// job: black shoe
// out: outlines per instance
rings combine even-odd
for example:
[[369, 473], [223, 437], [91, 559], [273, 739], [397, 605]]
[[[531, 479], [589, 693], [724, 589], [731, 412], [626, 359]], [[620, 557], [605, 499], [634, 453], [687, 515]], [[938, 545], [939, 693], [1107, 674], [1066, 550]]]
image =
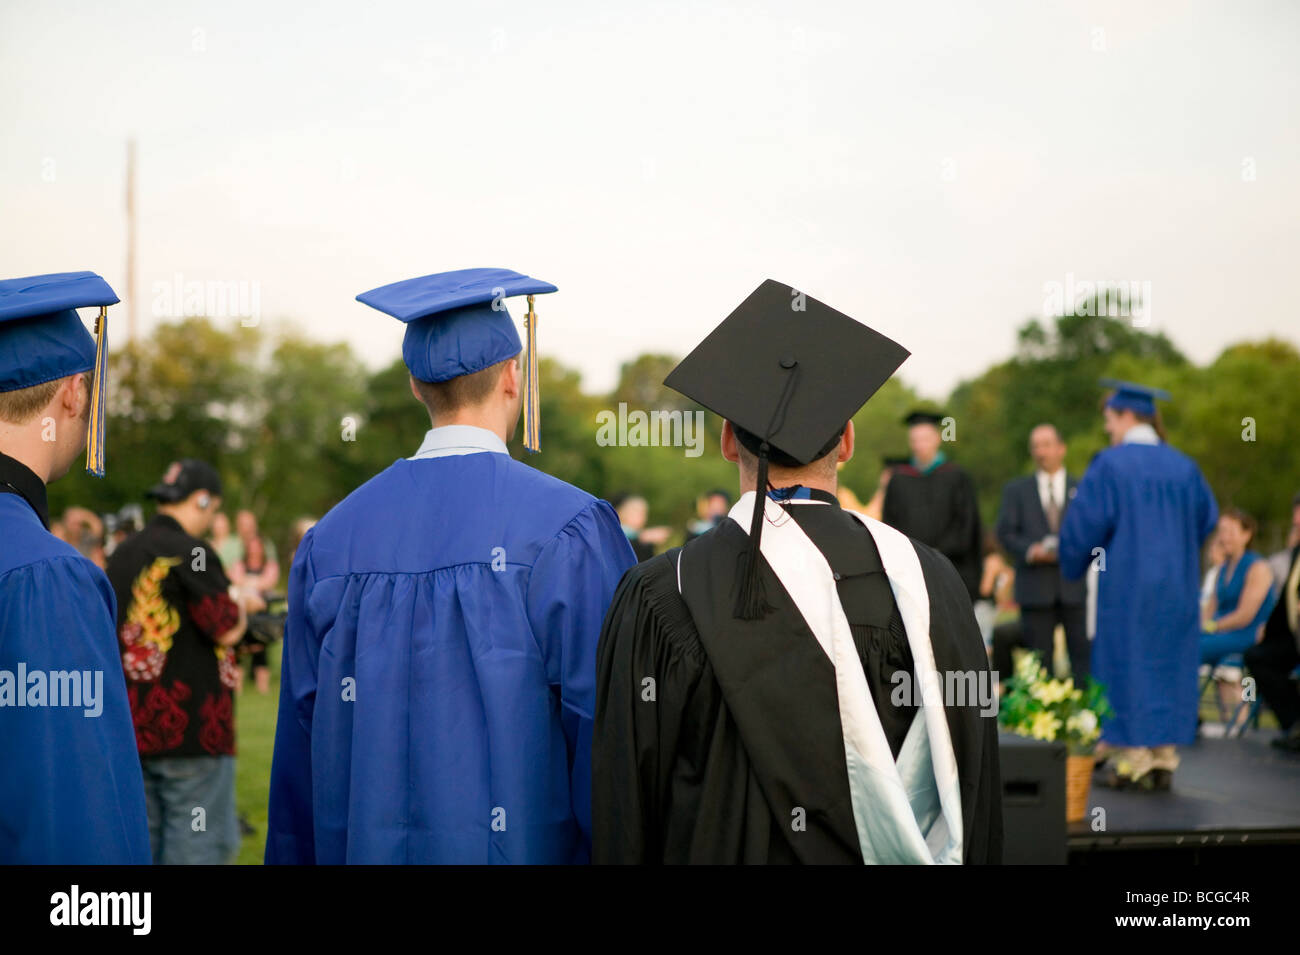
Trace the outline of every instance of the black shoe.
[[238, 818], [238, 824], [242, 836], [247, 837], [255, 835], [257, 831], [255, 827], [241, 814]]
[[1173, 772], [1166, 769], [1153, 769], [1148, 774], [1151, 778], [1152, 791], [1169, 791], [1172, 786], [1172, 780]]

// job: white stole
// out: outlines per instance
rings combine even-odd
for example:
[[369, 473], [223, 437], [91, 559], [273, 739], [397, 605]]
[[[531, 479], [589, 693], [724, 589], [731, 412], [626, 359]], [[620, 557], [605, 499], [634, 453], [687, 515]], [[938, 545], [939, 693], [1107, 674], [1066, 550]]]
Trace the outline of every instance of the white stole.
[[[943, 705], [942, 690], [929, 633], [930, 618], [928, 592], [916, 552], [906, 535], [858, 512], [846, 511], [864, 524], [874, 538], [904, 624], [914, 663], [913, 701], [921, 703], [895, 763], [882, 727], [828, 562], [798, 524], [782, 511], [777, 521], [764, 523], [760, 549], [834, 667], [852, 805], [862, 857], [867, 864], [962, 863], [963, 827], [957, 766]], [[728, 514], [748, 534], [756, 493], [744, 494]]]

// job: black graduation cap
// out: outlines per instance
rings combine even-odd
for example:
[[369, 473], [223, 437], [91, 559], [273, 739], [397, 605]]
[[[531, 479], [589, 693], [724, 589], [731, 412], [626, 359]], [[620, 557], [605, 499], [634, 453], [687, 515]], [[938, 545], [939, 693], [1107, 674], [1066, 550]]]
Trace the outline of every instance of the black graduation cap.
[[669, 374], [663, 383], [750, 433], [758, 459], [757, 494], [750, 532], [750, 547], [735, 614], [748, 620], [761, 616], [765, 609], [757, 569], [769, 460], [792, 466], [804, 465], [828, 453], [846, 423], [901, 365], [910, 352], [887, 337], [787, 285], [769, 279], [761, 284]]
[[907, 426], [910, 427], [920, 424], [928, 424], [939, 427], [944, 419], [942, 414], [926, 410], [914, 410], [907, 415], [902, 422]]

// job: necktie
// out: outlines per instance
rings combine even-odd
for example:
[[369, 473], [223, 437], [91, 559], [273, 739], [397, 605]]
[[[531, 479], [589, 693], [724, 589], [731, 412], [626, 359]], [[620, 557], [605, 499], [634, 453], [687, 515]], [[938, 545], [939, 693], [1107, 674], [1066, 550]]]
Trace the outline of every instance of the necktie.
[[1047, 484], [1048, 502], [1046, 513], [1049, 529], [1052, 534], [1058, 534], [1060, 523], [1060, 508], [1055, 496], [1053, 483], [1050, 477]]

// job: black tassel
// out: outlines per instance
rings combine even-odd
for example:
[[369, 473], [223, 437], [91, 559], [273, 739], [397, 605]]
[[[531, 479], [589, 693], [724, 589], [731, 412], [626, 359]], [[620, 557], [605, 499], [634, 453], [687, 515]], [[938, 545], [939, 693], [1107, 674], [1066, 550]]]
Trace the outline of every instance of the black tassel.
[[771, 608], [767, 603], [760, 571], [761, 537], [764, 522], [768, 483], [768, 456], [770, 448], [767, 442], [762, 442], [758, 455], [754, 508], [749, 535], [750, 541], [741, 563], [740, 580], [733, 616], [740, 619], [754, 620], [763, 617]]

